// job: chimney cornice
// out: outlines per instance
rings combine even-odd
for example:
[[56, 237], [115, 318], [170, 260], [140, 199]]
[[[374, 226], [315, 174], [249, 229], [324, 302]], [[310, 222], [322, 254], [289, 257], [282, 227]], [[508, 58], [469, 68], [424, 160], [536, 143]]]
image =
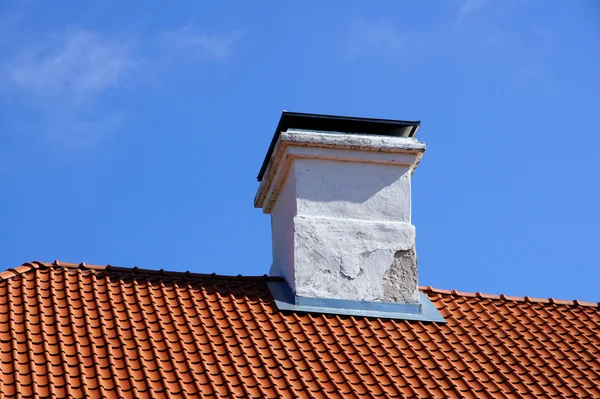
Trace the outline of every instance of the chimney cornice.
[[271, 154], [271, 158], [267, 164], [254, 201], [255, 207], [262, 208], [264, 213], [271, 213], [291, 164], [294, 159], [300, 158], [369, 163], [402, 165], [411, 166], [411, 175], [420, 161], [426, 148], [425, 144], [411, 137], [394, 137], [379, 135], [354, 134], [311, 131], [288, 130], [280, 133]]

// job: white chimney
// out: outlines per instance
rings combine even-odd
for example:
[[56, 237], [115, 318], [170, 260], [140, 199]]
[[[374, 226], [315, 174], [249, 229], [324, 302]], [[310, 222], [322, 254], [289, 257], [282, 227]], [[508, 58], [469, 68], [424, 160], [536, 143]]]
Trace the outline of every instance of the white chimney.
[[420, 122], [398, 121], [342, 117], [284, 112], [282, 116], [258, 178], [260, 185], [255, 198], [255, 205], [271, 216], [273, 262], [270, 275], [283, 276], [297, 297], [398, 303], [405, 304], [419, 304], [417, 259], [415, 249], [415, 228], [411, 223], [411, 177], [425, 150], [425, 145], [413, 138]]

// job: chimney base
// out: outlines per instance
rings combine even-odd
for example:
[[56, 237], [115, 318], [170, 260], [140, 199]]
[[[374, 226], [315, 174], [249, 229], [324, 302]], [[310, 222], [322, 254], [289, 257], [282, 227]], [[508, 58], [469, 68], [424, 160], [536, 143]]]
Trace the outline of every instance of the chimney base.
[[414, 304], [419, 303], [417, 259], [414, 247], [415, 231], [413, 224], [393, 222], [374, 222], [302, 216], [295, 216], [293, 220], [294, 240], [294, 259], [295, 269], [287, 271], [274, 264], [271, 269], [271, 275], [280, 276], [292, 281], [298, 296], [321, 298], [341, 298], [351, 300], [375, 301]]

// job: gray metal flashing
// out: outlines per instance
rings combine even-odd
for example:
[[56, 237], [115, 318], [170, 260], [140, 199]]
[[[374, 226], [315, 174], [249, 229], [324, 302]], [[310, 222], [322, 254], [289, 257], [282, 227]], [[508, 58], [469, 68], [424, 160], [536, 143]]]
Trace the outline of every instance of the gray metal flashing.
[[444, 319], [437, 309], [424, 293], [420, 293], [420, 304], [402, 304], [382, 302], [360, 301], [323, 298], [312, 298], [296, 296], [286, 281], [268, 281], [267, 283], [276, 305], [279, 310], [301, 312], [330, 314], [371, 317], [429, 322], [445, 323]]

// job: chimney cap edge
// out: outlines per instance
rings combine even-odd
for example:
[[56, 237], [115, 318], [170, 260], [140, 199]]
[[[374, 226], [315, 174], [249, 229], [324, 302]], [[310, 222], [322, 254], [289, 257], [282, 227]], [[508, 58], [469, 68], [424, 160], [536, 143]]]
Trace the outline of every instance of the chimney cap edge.
[[269, 163], [272, 153], [281, 133], [290, 129], [296, 129], [320, 131], [350, 133], [356, 133], [370, 135], [380, 135], [400, 137], [414, 137], [421, 123], [420, 121], [413, 121], [371, 118], [340, 116], [321, 114], [300, 113], [296, 112], [283, 111], [266, 155], [256, 180], [261, 181]]

